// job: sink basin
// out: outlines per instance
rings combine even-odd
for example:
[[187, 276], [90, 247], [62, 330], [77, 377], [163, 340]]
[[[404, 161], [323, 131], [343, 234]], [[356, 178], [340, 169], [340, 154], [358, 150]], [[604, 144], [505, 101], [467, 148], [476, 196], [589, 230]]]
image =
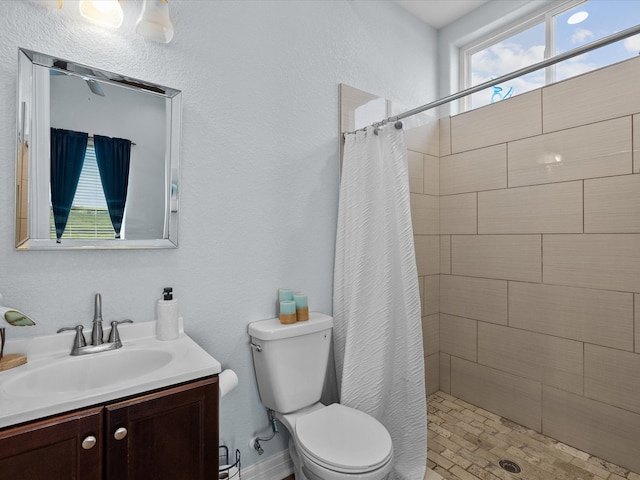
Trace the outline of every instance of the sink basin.
[[155, 338], [156, 322], [143, 322], [119, 327], [123, 345], [120, 349], [78, 356], [70, 356], [74, 332], [8, 341], [5, 347], [5, 353], [27, 353], [28, 363], [0, 373], [0, 428], [86, 407], [116, 401], [123, 398], [220, 373], [222, 365], [185, 334], [181, 325], [179, 337], [175, 340], [161, 342]]
[[84, 392], [94, 389], [106, 388], [152, 373], [168, 364], [174, 358], [171, 352], [160, 350], [131, 350], [121, 349], [80, 357], [69, 357], [59, 361], [23, 372], [5, 383], [4, 388], [14, 396], [33, 396]]

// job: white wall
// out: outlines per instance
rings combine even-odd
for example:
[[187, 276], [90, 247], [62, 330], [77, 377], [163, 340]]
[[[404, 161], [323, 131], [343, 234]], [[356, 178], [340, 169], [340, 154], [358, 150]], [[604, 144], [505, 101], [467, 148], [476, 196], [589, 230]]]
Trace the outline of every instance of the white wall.
[[[170, 1], [176, 34], [169, 46], [148, 42], [133, 32], [141, 1], [122, 2], [126, 19], [119, 31], [108, 31], [82, 21], [73, 2], [66, 0], [61, 12], [25, 1], [0, 3], [0, 204], [6, 208], [0, 218], [0, 288], [6, 303], [27, 313], [39, 324], [35, 327], [9, 330], [8, 337], [49, 334], [68, 323], [90, 324], [94, 292], [103, 294], [103, 315], [107, 320], [128, 317], [138, 321], [151, 320], [163, 286], [174, 286], [188, 333], [227, 368], [234, 368], [240, 377], [240, 386], [221, 402], [221, 440], [242, 450], [243, 465], [248, 466], [286, 447], [286, 435], [265, 444], [265, 457], [249, 451], [248, 440], [256, 431], [267, 429], [266, 414], [257, 396], [246, 332], [247, 322], [274, 316], [277, 288], [284, 285], [307, 292], [312, 310], [332, 312], [332, 276], [338, 184], [338, 83], [344, 83], [412, 107], [437, 98], [436, 33], [390, 1]], [[159, 251], [21, 252], [14, 251], [14, 194], [16, 67], [19, 46], [179, 89], [184, 93], [181, 198], [180, 249]]]

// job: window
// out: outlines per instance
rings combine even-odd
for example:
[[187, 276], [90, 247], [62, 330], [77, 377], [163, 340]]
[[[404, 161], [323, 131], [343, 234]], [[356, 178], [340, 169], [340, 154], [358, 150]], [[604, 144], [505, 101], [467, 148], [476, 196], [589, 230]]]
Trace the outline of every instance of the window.
[[[540, 61], [544, 59], [545, 32], [544, 23], [538, 22], [494, 44], [470, 54], [469, 61], [469, 71], [471, 76], [464, 89], [493, 79]], [[543, 70], [534, 72], [522, 77], [512, 80], [505, 84], [481, 91], [471, 95], [471, 108], [475, 108], [504, 99], [522, 93], [539, 88], [545, 84], [545, 74]]]
[[[462, 89], [468, 88], [538, 62], [544, 59], [570, 50], [636, 25], [640, 20], [640, 2], [625, 0], [572, 0], [544, 13], [536, 15], [519, 24], [466, 47], [462, 51]], [[595, 50], [552, 66], [509, 81], [466, 97], [466, 109], [475, 108], [535, 89], [556, 81], [562, 80], [633, 57], [640, 52], [640, 36], [635, 36]]]
[[[80, 238], [85, 239], [114, 239], [115, 233], [109, 215], [97, 164], [92, 140], [90, 140], [86, 150], [84, 162], [68, 221], [62, 239]], [[56, 239], [55, 225], [53, 219], [53, 209], [50, 213], [50, 238]]]

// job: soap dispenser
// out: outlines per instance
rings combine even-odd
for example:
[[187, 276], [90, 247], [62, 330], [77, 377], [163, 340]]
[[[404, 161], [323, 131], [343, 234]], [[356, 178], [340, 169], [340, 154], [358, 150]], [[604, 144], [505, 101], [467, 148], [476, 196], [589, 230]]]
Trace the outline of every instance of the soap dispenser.
[[173, 299], [173, 290], [170, 286], [163, 289], [163, 294], [162, 298], [158, 300], [157, 307], [157, 314], [156, 337], [160, 340], [164, 341], [177, 339], [179, 334], [178, 307], [177, 299]]

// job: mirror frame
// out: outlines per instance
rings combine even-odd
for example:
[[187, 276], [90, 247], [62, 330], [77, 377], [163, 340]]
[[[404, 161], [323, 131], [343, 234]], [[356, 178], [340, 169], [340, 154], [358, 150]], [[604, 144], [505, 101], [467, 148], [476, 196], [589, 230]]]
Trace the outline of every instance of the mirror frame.
[[[182, 91], [140, 80], [35, 51], [19, 48], [18, 52], [16, 168], [15, 245], [16, 250], [65, 250], [178, 248], [178, 226], [179, 206], [178, 189], [180, 178], [180, 151], [182, 119]], [[54, 239], [32, 238], [34, 210], [36, 202], [34, 183], [37, 176], [26, 173], [36, 171], [38, 162], [49, 162], [49, 150], [42, 155], [31, 146], [39, 115], [47, 115], [46, 124], [50, 128], [50, 104], [35, 95], [36, 69], [40, 67], [114, 86], [165, 98], [167, 107], [165, 139], [164, 184], [165, 210], [164, 217], [163, 238], [130, 240], [124, 239], [64, 239], [60, 244]]]

